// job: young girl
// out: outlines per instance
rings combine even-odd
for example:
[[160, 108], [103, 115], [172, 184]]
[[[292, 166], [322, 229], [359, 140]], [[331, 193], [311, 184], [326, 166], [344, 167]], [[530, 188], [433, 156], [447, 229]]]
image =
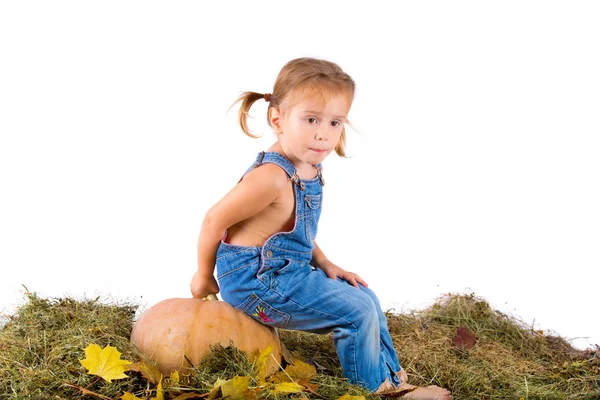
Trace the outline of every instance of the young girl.
[[[427, 399], [452, 399], [449, 391], [435, 386], [417, 387], [406, 384], [406, 373], [400, 367], [387, 326], [387, 321], [376, 296], [361, 277], [338, 266], [329, 260], [315, 241], [323, 197], [322, 188], [325, 184], [321, 162], [333, 151], [343, 158], [346, 140], [344, 128], [354, 96], [355, 82], [335, 63], [313, 58], [300, 58], [289, 62], [280, 70], [271, 95], [245, 91], [234, 104], [240, 101], [239, 120], [242, 130], [252, 137], [247, 125], [247, 114], [252, 104], [261, 98], [268, 102], [268, 122], [277, 135], [277, 141], [265, 152], [261, 152], [233, 189], [207, 212], [202, 225], [198, 246], [198, 268], [190, 284], [193, 296], [199, 298], [221, 291], [222, 299], [260, 322], [274, 327], [320, 333], [333, 332], [334, 341], [344, 374], [351, 383], [359, 384], [377, 393], [410, 391], [404, 398]], [[214, 277], [216, 264], [218, 284]]]

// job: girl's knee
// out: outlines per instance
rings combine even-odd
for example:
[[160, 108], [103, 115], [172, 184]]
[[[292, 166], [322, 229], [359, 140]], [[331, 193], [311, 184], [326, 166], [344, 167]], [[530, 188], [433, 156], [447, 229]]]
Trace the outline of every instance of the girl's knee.
[[360, 290], [369, 296], [373, 302], [377, 305], [379, 305], [379, 300], [377, 296], [374, 291], [367, 287], [363, 286], [359, 284], [359, 286]]
[[357, 297], [357, 304], [354, 305], [359, 313], [360, 324], [379, 325], [379, 317], [377, 307], [370, 296], [363, 294]]

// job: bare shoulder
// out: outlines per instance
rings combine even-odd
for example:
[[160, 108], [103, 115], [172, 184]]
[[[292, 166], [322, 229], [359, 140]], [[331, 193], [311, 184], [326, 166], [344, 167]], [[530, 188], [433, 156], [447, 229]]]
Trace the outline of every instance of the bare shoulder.
[[251, 182], [256, 184], [272, 186], [276, 188], [283, 188], [289, 186], [289, 180], [286, 172], [282, 168], [275, 164], [271, 163], [265, 163], [251, 170], [243, 177], [242, 181]]

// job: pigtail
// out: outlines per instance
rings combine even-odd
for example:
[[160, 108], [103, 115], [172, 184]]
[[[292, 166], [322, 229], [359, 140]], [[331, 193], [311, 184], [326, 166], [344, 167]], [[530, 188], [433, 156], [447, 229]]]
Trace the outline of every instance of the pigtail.
[[[345, 127], [342, 130], [339, 142], [337, 144], [334, 149], [337, 155], [343, 158], [348, 158], [346, 157], [346, 153], [347, 137]], [[355, 131], [358, 132], [354, 127], [349, 120], [346, 120], [345, 124], [347, 125]]]
[[263, 135], [254, 135], [249, 129], [247, 120], [249, 111], [251, 107], [256, 101], [261, 99], [265, 100], [265, 95], [254, 92], [244, 92], [239, 96], [229, 109], [230, 110], [233, 106], [239, 102], [242, 102], [238, 112], [238, 121], [243, 132], [247, 135], [253, 138], [258, 138]]
[[343, 128], [341, 134], [340, 138], [334, 149], [334, 150], [338, 156], [345, 158], [346, 156], [345, 147], [346, 149], [346, 137], [345, 128]]

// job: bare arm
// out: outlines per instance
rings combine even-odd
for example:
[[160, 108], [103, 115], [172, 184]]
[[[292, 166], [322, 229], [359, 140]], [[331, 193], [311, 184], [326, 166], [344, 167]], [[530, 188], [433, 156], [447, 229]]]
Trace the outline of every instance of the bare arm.
[[313, 242], [315, 246], [312, 253], [311, 265], [322, 270], [329, 278], [334, 279], [338, 277], [346, 281], [350, 284], [357, 288], [359, 283], [368, 288], [368, 285], [358, 274], [347, 271], [328, 260], [316, 242]]
[[323, 252], [320, 248], [315, 241], [314, 244], [314, 248], [312, 253], [312, 257], [311, 264], [315, 267], [319, 268], [319, 265], [325, 262], [327, 259]]
[[263, 210], [279, 196], [283, 188], [288, 185], [287, 177], [282, 169], [272, 164], [266, 164], [247, 173], [243, 180], [239, 183], [207, 212], [203, 221], [198, 241], [198, 270], [192, 279], [191, 288], [194, 297], [203, 297], [207, 295], [206, 291], [219, 291], [213, 276], [216, 260], [216, 254], [221, 238], [229, 227], [254, 215]]

